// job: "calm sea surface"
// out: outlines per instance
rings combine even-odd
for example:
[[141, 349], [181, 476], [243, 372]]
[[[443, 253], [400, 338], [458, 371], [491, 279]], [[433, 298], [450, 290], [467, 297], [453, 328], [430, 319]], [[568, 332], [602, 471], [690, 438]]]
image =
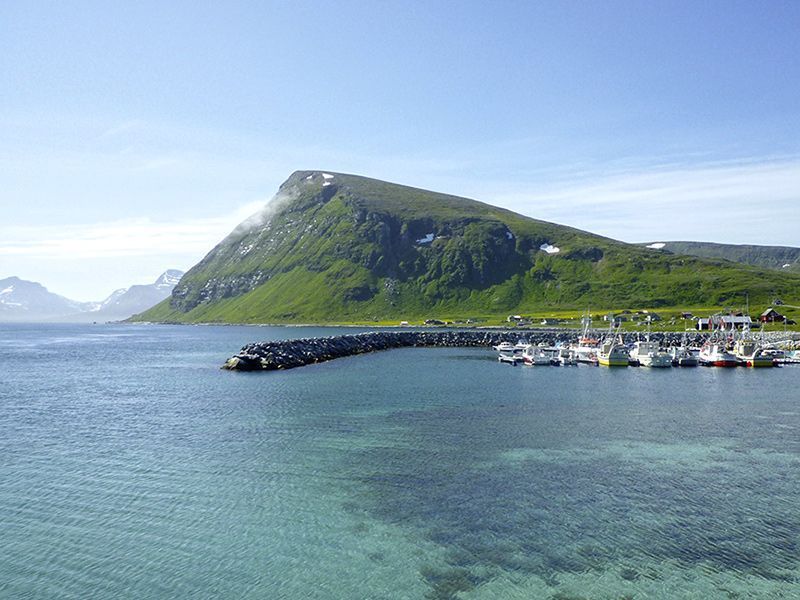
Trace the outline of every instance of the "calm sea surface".
[[310, 328], [0, 325], [0, 598], [88, 598], [443, 599], [800, 598], [800, 367], [769, 369], [514, 368], [496, 363], [493, 352], [473, 349], [405, 349], [349, 358], [287, 372], [233, 374], [218, 367], [246, 342], [353, 331]]

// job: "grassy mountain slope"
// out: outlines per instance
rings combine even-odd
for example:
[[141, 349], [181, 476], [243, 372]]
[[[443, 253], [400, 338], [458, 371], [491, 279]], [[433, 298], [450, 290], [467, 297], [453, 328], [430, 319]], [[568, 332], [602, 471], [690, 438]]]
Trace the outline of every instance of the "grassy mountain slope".
[[331, 322], [501, 315], [545, 308], [703, 306], [740, 302], [746, 290], [752, 301], [767, 300], [776, 294], [793, 298], [800, 296], [800, 277], [714, 260], [668, 254], [527, 217], [480, 202], [351, 175], [304, 171], [293, 173], [264, 211], [239, 226], [183, 277], [170, 298], [139, 316], [140, 320], [195, 322]]
[[723, 244], [704, 242], [680, 241], [672, 241], [668, 242], [659, 242], [664, 244], [663, 250], [676, 254], [682, 254], [715, 259], [722, 259], [758, 267], [779, 270], [785, 272], [800, 273], [800, 248], [780, 246], [742, 245]]

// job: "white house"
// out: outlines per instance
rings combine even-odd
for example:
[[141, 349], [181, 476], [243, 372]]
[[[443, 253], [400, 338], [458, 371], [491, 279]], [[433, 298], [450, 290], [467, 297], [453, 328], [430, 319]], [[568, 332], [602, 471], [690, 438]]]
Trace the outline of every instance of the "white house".
[[710, 329], [709, 324], [713, 325], [713, 329], [729, 329], [733, 327], [737, 329], [753, 325], [750, 316], [742, 315], [714, 315], [708, 318], [699, 318], [696, 325], [698, 330], [706, 330]]

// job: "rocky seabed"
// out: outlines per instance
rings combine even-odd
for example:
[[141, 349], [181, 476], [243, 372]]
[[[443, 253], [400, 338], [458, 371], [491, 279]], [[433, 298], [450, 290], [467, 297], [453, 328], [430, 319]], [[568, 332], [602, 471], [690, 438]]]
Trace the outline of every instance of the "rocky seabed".
[[[573, 330], [555, 329], [544, 329], [533, 331], [472, 330], [462, 331], [453, 330], [437, 331], [381, 331], [326, 337], [292, 339], [248, 344], [222, 366], [226, 369], [241, 371], [276, 370], [293, 368], [359, 354], [405, 347], [490, 347], [505, 341], [515, 343], [523, 338], [534, 345], [542, 343], [550, 345], [571, 343], [576, 340], [579, 332]], [[661, 342], [665, 346], [680, 344], [683, 334], [676, 332], [651, 333], [651, 339]], [[707, 334], [693, 333], [688, 336], [689, 345], [701, 345]], [[623, 333], [626, 343], [637, 340], [637, 333]], [[596, 332], [594, 337], [602, 337], [602, 333]]]

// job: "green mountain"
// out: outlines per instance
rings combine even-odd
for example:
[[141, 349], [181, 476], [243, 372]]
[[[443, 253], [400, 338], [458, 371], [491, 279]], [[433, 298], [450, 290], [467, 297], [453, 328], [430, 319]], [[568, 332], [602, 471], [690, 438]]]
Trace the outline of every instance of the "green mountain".
[[528, 217], [476, 201], [352, 175], [303, 170], [292, 174], [266, 208], [240, 225], [182, 278], [169, 299], [138, 316], [138, 320], [194, 322], [354, 322], [447, 317], [503, 316], [543, 309], [561, 309], [682, 306], [694, 307], [741, 303], [747, 291], [751, 302], [766, 302], [775, 295], [787, 298], [800, 297], [800, 276], [726, 262], [665, 253]]
[[780, 246], [717, 244], [719, 243], [683, 241], [670, 241], [647, 244], [646, 247], [658, 247], [664, 251], [676, 254], [682, 254], [706, 258], [721, 259], [763, 268], [779, 270], [785, 272], [800, 273], [800, 248]]

